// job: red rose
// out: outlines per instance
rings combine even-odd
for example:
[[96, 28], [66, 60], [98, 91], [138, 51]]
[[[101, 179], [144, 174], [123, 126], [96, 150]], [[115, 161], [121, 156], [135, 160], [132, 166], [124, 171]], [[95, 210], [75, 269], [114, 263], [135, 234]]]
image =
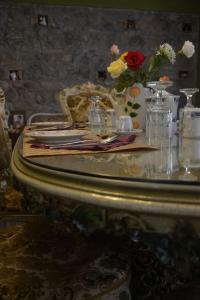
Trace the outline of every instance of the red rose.
[[136, 71], [138, 70], [144, 61], [145, 60], [145, 56], [139, 51], [129, 51], [127, 55], [124, 58], [127, 63], [128, 67], [133, 70]]

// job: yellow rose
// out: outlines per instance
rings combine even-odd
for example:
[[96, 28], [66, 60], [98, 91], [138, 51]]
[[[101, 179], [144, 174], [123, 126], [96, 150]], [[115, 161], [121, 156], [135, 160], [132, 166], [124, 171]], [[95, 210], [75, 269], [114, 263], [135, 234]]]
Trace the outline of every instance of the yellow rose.
[[111, 75], [112, 78], [116, 78], [120, 76], [120, 74], [124, 72], [127, 68], [127, 64], [125, 63], [120, 59], [117, 60], [111, 63], [109, 67], [108, 66], [107, 70]]
[[119, 59], [123, 61], [124, 63], [125, 61], [124, 57], [129, 53], [127, 52], [126, 52], [122, 54]]

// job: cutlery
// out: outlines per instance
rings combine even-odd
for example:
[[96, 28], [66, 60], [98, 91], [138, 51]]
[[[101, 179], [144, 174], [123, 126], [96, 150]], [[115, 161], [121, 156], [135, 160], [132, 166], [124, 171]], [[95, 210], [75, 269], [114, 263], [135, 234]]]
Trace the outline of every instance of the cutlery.
[[111, 136], [107, 138], [102, 139], [100, 142], [102, 144], [106, 144], [111, 142], [115, 140], [116, 138], [117, 140], [118, 135], [115, 135]]

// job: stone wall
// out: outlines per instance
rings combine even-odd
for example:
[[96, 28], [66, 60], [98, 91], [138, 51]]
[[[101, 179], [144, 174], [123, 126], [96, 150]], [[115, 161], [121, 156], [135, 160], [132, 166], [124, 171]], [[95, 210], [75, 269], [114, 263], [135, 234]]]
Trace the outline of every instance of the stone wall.
[[[7, 109], [12, 110], [24, 110], [27, 116], [35, 112], [47, 111], [52, 112], [60, 110], [59, 104], [55, 97], [56, 92], [65, 87], [86, 81], [90, 81], [104, 85], [111, 85], [112, 81], [106, 72], [106, 68], [110, 61], [110, 48], [113, 43], [118, 44], [122, 53], [128, 49], [141, 50], [148, 58], [162, 42], [169, 42], [175, 49], [179, 49], [185, 40], [191, 40], [197, 48], [198, 42], [199, 16], [195, 15], [175, 13], [130, 10], [87, 8], [81, 7], [34, 5], [11, 5], [0, 2], [0, 50], [0, 85], [5, 91], [7, 102]], [[191, 60], [180, 57], [174, 66], [167, 67], [165, 72], [175, 83], [174, 88], [175, 92], [181, 87], [195, 86], [197, 74], [197, 53]]]

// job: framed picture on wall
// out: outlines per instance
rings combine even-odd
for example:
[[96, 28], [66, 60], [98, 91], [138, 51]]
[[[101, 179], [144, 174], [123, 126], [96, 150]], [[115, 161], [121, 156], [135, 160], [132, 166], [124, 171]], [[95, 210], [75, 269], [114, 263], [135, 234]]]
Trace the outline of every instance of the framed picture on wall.
[[48, 24], [48, 16], [46, 15], [38, 15], [38, 24], [42, 26], [47, 26]]
[[25, 111], [21, 110], [17, 110], [15, 111], [11, 111], [9, 123], [10, 127], [11, 125], [13, 129], [23, 129], [23, 126], [24, 128], [26, 122]]
[[17, 110], [15, 111], [11, 111], [9, 117], [8, 123], [9, 129], [8, 129], [10, 140], [11, 138], [12, 144], [12, 148], [13, 148], [24, 127], [26, 123], [26, 118], [25, 111], [21, 110]]

